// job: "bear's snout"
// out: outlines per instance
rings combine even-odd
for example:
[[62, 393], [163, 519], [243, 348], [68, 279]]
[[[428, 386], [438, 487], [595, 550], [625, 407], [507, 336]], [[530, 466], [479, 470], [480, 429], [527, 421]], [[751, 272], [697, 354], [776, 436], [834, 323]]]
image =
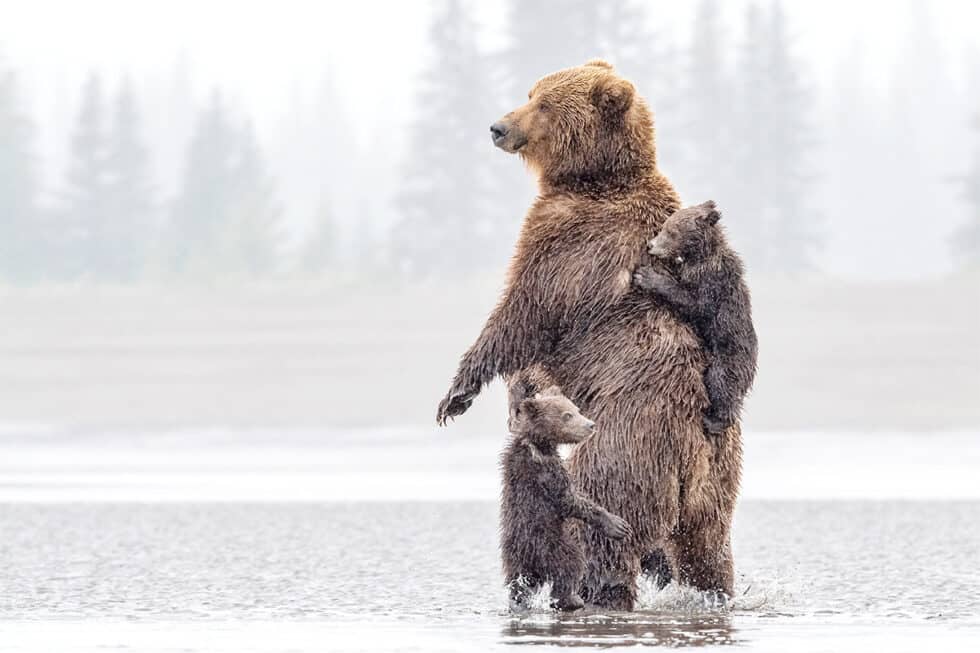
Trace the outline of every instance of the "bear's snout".
[[499, 145], [502, 140], [507, 136], [509, 129], [507, 125], [502, 122], [496, 122], [490, 126], [491, 137], [495, 145]]
[[516, 121], [507, 117], [493, 124], [490, 128], [492, 140], [495, 146], [509, 153], [514, 153], [521, 149], [527, 142], [527, 138]]
[[658, 236], [651, 240], [648, 245], [648, 253], [657, 259], [665, 259], [670, 258], [670, 253], [669, 248], [662, 238]]

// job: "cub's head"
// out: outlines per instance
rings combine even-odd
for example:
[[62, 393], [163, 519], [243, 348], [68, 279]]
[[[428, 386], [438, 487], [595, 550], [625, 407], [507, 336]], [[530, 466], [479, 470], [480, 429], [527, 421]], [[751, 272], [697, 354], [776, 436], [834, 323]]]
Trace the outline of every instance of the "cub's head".
[[540, 79], [530, 90], [527, 103], [504, 116], [490, 127], [493, 144], [510, 153], [518, 153], [543, 181], [558, 184], [583, 180], [595, 182], [624, 177], [655, 166], [652, 116], [645, 102], [637, 95], [633, 84], [618, 75], [610, 64], [594, 59], [585, 65], [558, 71]]
[[529, 395], [520, 388], [511, 391], [510, 422], [510, 429], [514, 435], [523, 437], [537, 445], [549, 448], [559, 444], [578, 444], [594, 432], [595, 423], [582, 415], [576, 405], [567, 398], [556, 385], [537, 393]]
[[718, 238], [717, 224], [721, 216], [713, 200], [698, 205], [678, 210], [667, 219], [661, 230], [649, 243], [649, 253], [656, 258], [670, 264], [680, 264], [702, 260], [710, 255]]

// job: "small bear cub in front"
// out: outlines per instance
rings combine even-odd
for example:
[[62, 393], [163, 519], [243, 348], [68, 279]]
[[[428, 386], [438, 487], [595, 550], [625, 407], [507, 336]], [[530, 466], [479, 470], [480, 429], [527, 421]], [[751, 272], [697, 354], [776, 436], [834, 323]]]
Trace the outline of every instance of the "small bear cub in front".
[[631, 535], [633, 531], [627, 522], [603, 509], [576, 490], [557, 450], [558, 445], [579, 443], [593, 433], [595, 424], [581, 414], [576, 406], [555, 386], [533, 395], [531, 383], [522, 380], [511, 383], [509, 428], [513, 439], [502, 455], [501, 545], [504, 575], [509, 588], [512, 606], [526, 610], [529, 597], [548, 581], [552, 583], [552, 605], [562, 611], [576, 611], [584, 605], [579, 593], [585, 570], [584, 552], [570, 519], [578, 519], [600, 530], [610, 538], [621, 539]]
[[744, 268], [741, 259], [730, 247], [718, 222], [721, 216], [713, 201], [679, 210], [666, 220], [660, 232], [650, 241], [649, 252], [663, 267], [642, 266], [634, 275], [634, 282], [641, 288], [652, 293], [671, 307], [693, 327], [704, 343], [708, 360], [705, 376], [705, 383], [710, 405], [703, 418], [704, 428], [712, 435], [720, 434], [738, 419], [744, 399], [755, 379], [757, 359], [757, 339], [752, 320], [750, 294], [744, 279]]

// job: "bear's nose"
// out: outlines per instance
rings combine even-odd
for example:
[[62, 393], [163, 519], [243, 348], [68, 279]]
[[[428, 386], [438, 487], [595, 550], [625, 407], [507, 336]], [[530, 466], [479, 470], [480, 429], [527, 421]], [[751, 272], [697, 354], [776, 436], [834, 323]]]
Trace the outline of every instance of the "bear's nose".
[[589, 420], [586, 424], [586, 429], [591, 432], [594, 431], [596, 425], [594, 421]]
[[496, 144], [508, 134], [508, 127], [504, 123], [496, 122], [490, 126], [490, 130], [493, 142]]

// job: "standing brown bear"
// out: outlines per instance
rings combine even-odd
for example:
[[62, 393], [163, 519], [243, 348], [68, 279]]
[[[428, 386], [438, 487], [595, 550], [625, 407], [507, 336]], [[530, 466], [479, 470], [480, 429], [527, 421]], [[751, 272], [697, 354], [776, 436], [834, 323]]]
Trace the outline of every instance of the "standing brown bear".
[[525, 218], [504, 292], [476, 342], [463, 356], [451, 388], [439, 406], [438, 422], [462, 414], [487, 382], [538, 363], [576, 405], [597, 422], [597, 434], [577, 447], [568, 463], [573, 480], [592, 500], [631, 523], [635, 534], [618, 542], [591, 531], [583, 532], [587, 562], [582, 598], [593, 604], [614, 609], [633, 609], [641, 557], [662, 549], [674, 577], [700, 589], [731, 594], [733, 582], [730, 530], [741, 468], [741, 436], [737, 423], [720, 438], [705, 438], [701, 419], [708, 404], [703, 378], [706, 360], [697, 335], [654, 296], [631, 285], [634, 270], [650, 261], [645, 245], [681, 203], [672, 185], [657, 169], [652, 113], [631, 84], [601, 60], [548, 75], [534, 85], [525, 104], [491, 127], [493, 142], [504, 151], [518, 153], [538, 176], [539, 195]]
[[525, 609], [528, 596], [546, 582], [552, 582], [551, 594], [554, 606], [561, 611], [572, 611], [582, 608], [584, 604], [579, 592], [585, 569], [585, 560], [581, 544], [571, 530], [571, 520], [579, 520], [598, 530], [607, 537], [621, 539], [632, 533], [630, 525], [617, 516], [609, 513], [576, 490], [558, 453], [558, 444], [578, 444], [593, 434], [595, 423], [583, 416], [578, 409], [555, 385], [535, 394], [528, 383], [519, 381], [511, 385], [509, 428], [513, 439], [502, 455], [501, 549], [505, 579], [514, 605]]

